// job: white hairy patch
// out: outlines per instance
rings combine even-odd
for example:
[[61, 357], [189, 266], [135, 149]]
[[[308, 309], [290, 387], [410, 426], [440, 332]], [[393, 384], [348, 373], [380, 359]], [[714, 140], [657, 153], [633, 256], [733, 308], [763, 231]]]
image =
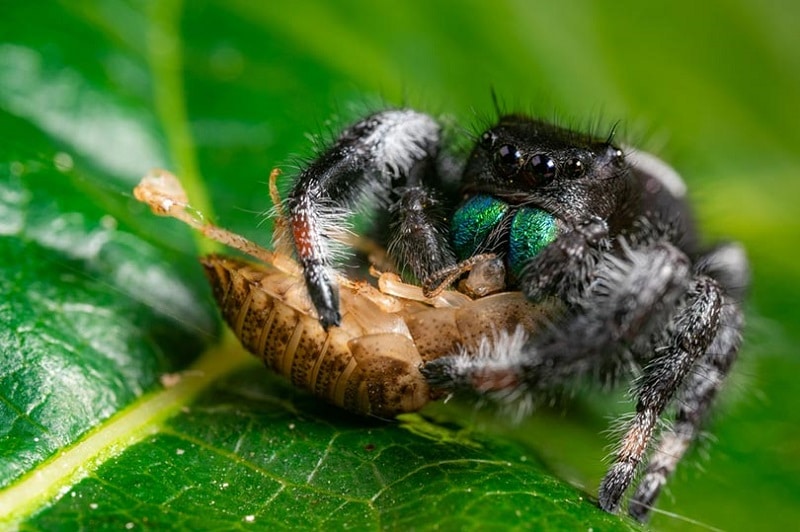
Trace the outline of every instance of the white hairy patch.
[[[306, 218], [312, 231], [318, 231], [325, 238], [319, 238], [319, 235], [311, 235], [308, 244], [313, 248], [312, 255], [318, 257], [325, 257], [327, 261], [335, 263], [346, 259], [350, 253], [344, 243], [346, 235], [352, 231], [352, 225], [349, 219], [350, 214], [349, 210], [332, 202], [329, 198], [317, 199], [317, 204], [311, 205], [311, 198], [303, 197], [295, 216], [301, 216]], [[331, 269], [329, 275], [334, 274]]]
[[[714, 251], [710, 259], [713, 266], [717, 269], [729, 269], [736, 265], [747, 265], [747, 255], [743, 246], [737, 242], [730, 242]], [[746, 274], [737, 272], [740, 277], [746, 276]]]
[[677, 172], [665, 162], [654, 155], [626, 146], [625, 148], [627, 160], [633, 165], [656, 179], [676, 198], [681, 198], [685, 196], [687, 192], [687, 186]]
[[528, 337], [527, 333], [522, 326], [518, 326], [512, 331], [502, 330], [489, 336], [483, 336], [477, 346], [465, 347], [460, 347], [455, 366], [458, 371], [462, 367], [468, 371], [476, 368], [489, 368], [504, 369], [516, 366], [522, 358], [523, 349]]
[[379, 122], [364, 143], [371, 147], [375, 167], [380, 169], [385, 177], [394, 177], [408, 173], [416, 162], [426, 157], [431, 147], [438, 145], [440, 134], [440, 126], [434, 119], [427, 115], [410, 110], [394, 110], [381, 113], [375, 117]]
[[496, 371], [498, 374], [513, 377], [513, 382], [509, 387], [488, 392], [488, 396], [495, 401], [518, 423], [533, 410], [533, 398], [524, 383], [521, 372], [523, 364], [531, 355], [525, 348], [529, 336], [522, 326], [518, 326], [512, 331], [502, 330], [483, 337], [477, 346], [461, 347], [458, 354], [453, 357], [453, 374], [455, 378], [468, 383], [471, 375]]

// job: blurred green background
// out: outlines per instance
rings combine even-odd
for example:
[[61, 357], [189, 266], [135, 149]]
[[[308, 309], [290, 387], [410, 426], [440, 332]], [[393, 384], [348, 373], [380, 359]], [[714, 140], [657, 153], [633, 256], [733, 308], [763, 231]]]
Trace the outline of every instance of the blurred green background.
[[[575, 125], [620, 123], [620, 137], [659, 154], [685, 177], [707, 238], [742, 240], [752, 261], [753, 280], [742, 360], [700, 451], [693, 451], [660, 503], [662, 509], [722, 530], [789, 529], [800, 520], [800, 400], [796, 379], [800, 369], [797, 353], [800, 267], [792, 248], [800, 242], [797, 202], [800, 198], [800, 35], [798, 2], [727, 1], [650, 3], [633, 1], [513, 2], [456, 1], [385, 3], [357, 1], [270, 3], [244, 1], [148, 2], [106, 0], [97, 2], [21, 3], [4, 5], [0, 51], [0, 106], [8, 115], [2, 134], [6, 148], [30, 154], [41, 149], [16, 132], [23, 125], [61, 148], [78, 186], [95, 206], [124, 205], [130, 221], [146, 215], [129, 204], [131, 188], [150, 167], [164, 166], [192, 183], [192, 200], [221, 224], [265, 243], [269, 237], [260, 216], [269, 206], [265, 182], [272, 166], [282, 166], [290, 176], [297, 159], [312, 154], [310, 136], [324, 136], [365, 110], [382, 104], [407, 105], [455, 119], [472, 132], [493, 114], [492, 89], [507, 106]], [[487, 430], [506, 431], [546, 457], [560, 476], [592, 491], [603, 472], [606, 414], [626, 410], [617, 397], [591, 398], [572, 410], [544, 413], [520, 427], [474, 420]], [[151, 220], [133, 222], [153, 242], [187, 258], [196, 254], [193, 241], [181, 227]], [[652, 523], [661, 530], [701, 526], [661, 514]], [[448, 416], [447, 407], [436, 407], [435, 415]]]

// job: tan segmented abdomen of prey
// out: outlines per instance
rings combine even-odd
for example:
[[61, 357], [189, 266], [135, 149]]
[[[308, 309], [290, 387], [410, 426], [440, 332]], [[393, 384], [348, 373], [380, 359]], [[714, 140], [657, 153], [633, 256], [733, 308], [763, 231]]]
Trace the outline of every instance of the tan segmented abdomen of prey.
[[388, 296], [365, 284], [363, 289], [340, 286], [342, 324], [326, 332], [319, 324], [302, 279], [277, 269], [247, 262], [236, 258], [213, 255], [201, 259], [223, 317], [246, 349], [263, 360], [266, 365], [317, 396], [356, 413], [386, 417], [418, 410], [437, 395], [428, 385], [418, 369], [423, 363], [453, 353], [462, 345], [477, 345], [483, 335], [514, 329], [518, 323], [533, 333], [547, 312], [536, 308], [519, 293], [503, 293], [472, 301], [467, 298], [454, 298], [456, 307], [436, 308], [419, 302]]

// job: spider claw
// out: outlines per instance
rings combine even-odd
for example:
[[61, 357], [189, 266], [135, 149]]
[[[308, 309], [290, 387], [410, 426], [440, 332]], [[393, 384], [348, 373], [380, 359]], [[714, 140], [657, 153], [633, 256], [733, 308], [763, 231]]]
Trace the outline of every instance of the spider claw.
[[[320, 323], [326, 331], [332, 326], [339, 326], [341, 322], [340, 303], [338, 291], [336, 287], [330, 280], [324, 271], [315, 276], [317, 278], [311, 278], [307, 275], [309, 290], [309, 295], [313, 304], [316, 309]], [[313, 270], [307, 269], [307, 274]]]

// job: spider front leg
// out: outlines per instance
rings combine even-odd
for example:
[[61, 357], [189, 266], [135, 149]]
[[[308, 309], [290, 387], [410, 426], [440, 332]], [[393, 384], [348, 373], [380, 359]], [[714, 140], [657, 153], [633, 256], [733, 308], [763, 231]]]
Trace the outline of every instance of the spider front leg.
[[449, 267], [456, 262], [455, 254], [451, 251], [448, 241], [448, 230], [442, 221], [446, 218], [440, 210], [439, 200], [426, 188], [419, 186], [404, 187], [398, 190], [399, 200], [390, 207], [392, 218], [390, 226], [391, 237], [386, 252], [402, 266], [408, 266], [412, 273], [425, 285], [433, 273]]
[[538, 301], [548, 296], [556, 296], [572, 304], [577, 303], [582, 298], [583, 292], [590, 282], [600, 256], [610, 247], [608, 225], [604, 219], [592, 217], [561, 236], [527, 264], [523, 271], [521, 285], [528, 298]]
[[290, 230], [299, 262], [302, 266], [308, 291], [323, 326], [339, 325], [341, 320], [338, 291], [331, 268], [331, 248], [337, 234], [346, 230], [346, 218], [363, 203], [373, 207], [389, 208], [397, 202], [404, 213], [410, 205], [411, 213], [395, 216], [402, 234], [395, 239], [394, 248], [400, 250], [401, 260], [425, 256], [424, 260], [411, 260], [409, 264], [415, 271], [438, 267], [453, 260], [442, 231], [428, 230], [427, 238], [413, 245], [404, 243], [418, 236], [417, 228], [421, 226], [434, 227], [428, 207], [434, 204], [422, 181], [427, 168], [432, 168], [439, 150], [440, 127], [430, 116], [408, 110], [392, 110], [373, 114], [345, 130], [333, 145], [299, 175], [287, 200]]

